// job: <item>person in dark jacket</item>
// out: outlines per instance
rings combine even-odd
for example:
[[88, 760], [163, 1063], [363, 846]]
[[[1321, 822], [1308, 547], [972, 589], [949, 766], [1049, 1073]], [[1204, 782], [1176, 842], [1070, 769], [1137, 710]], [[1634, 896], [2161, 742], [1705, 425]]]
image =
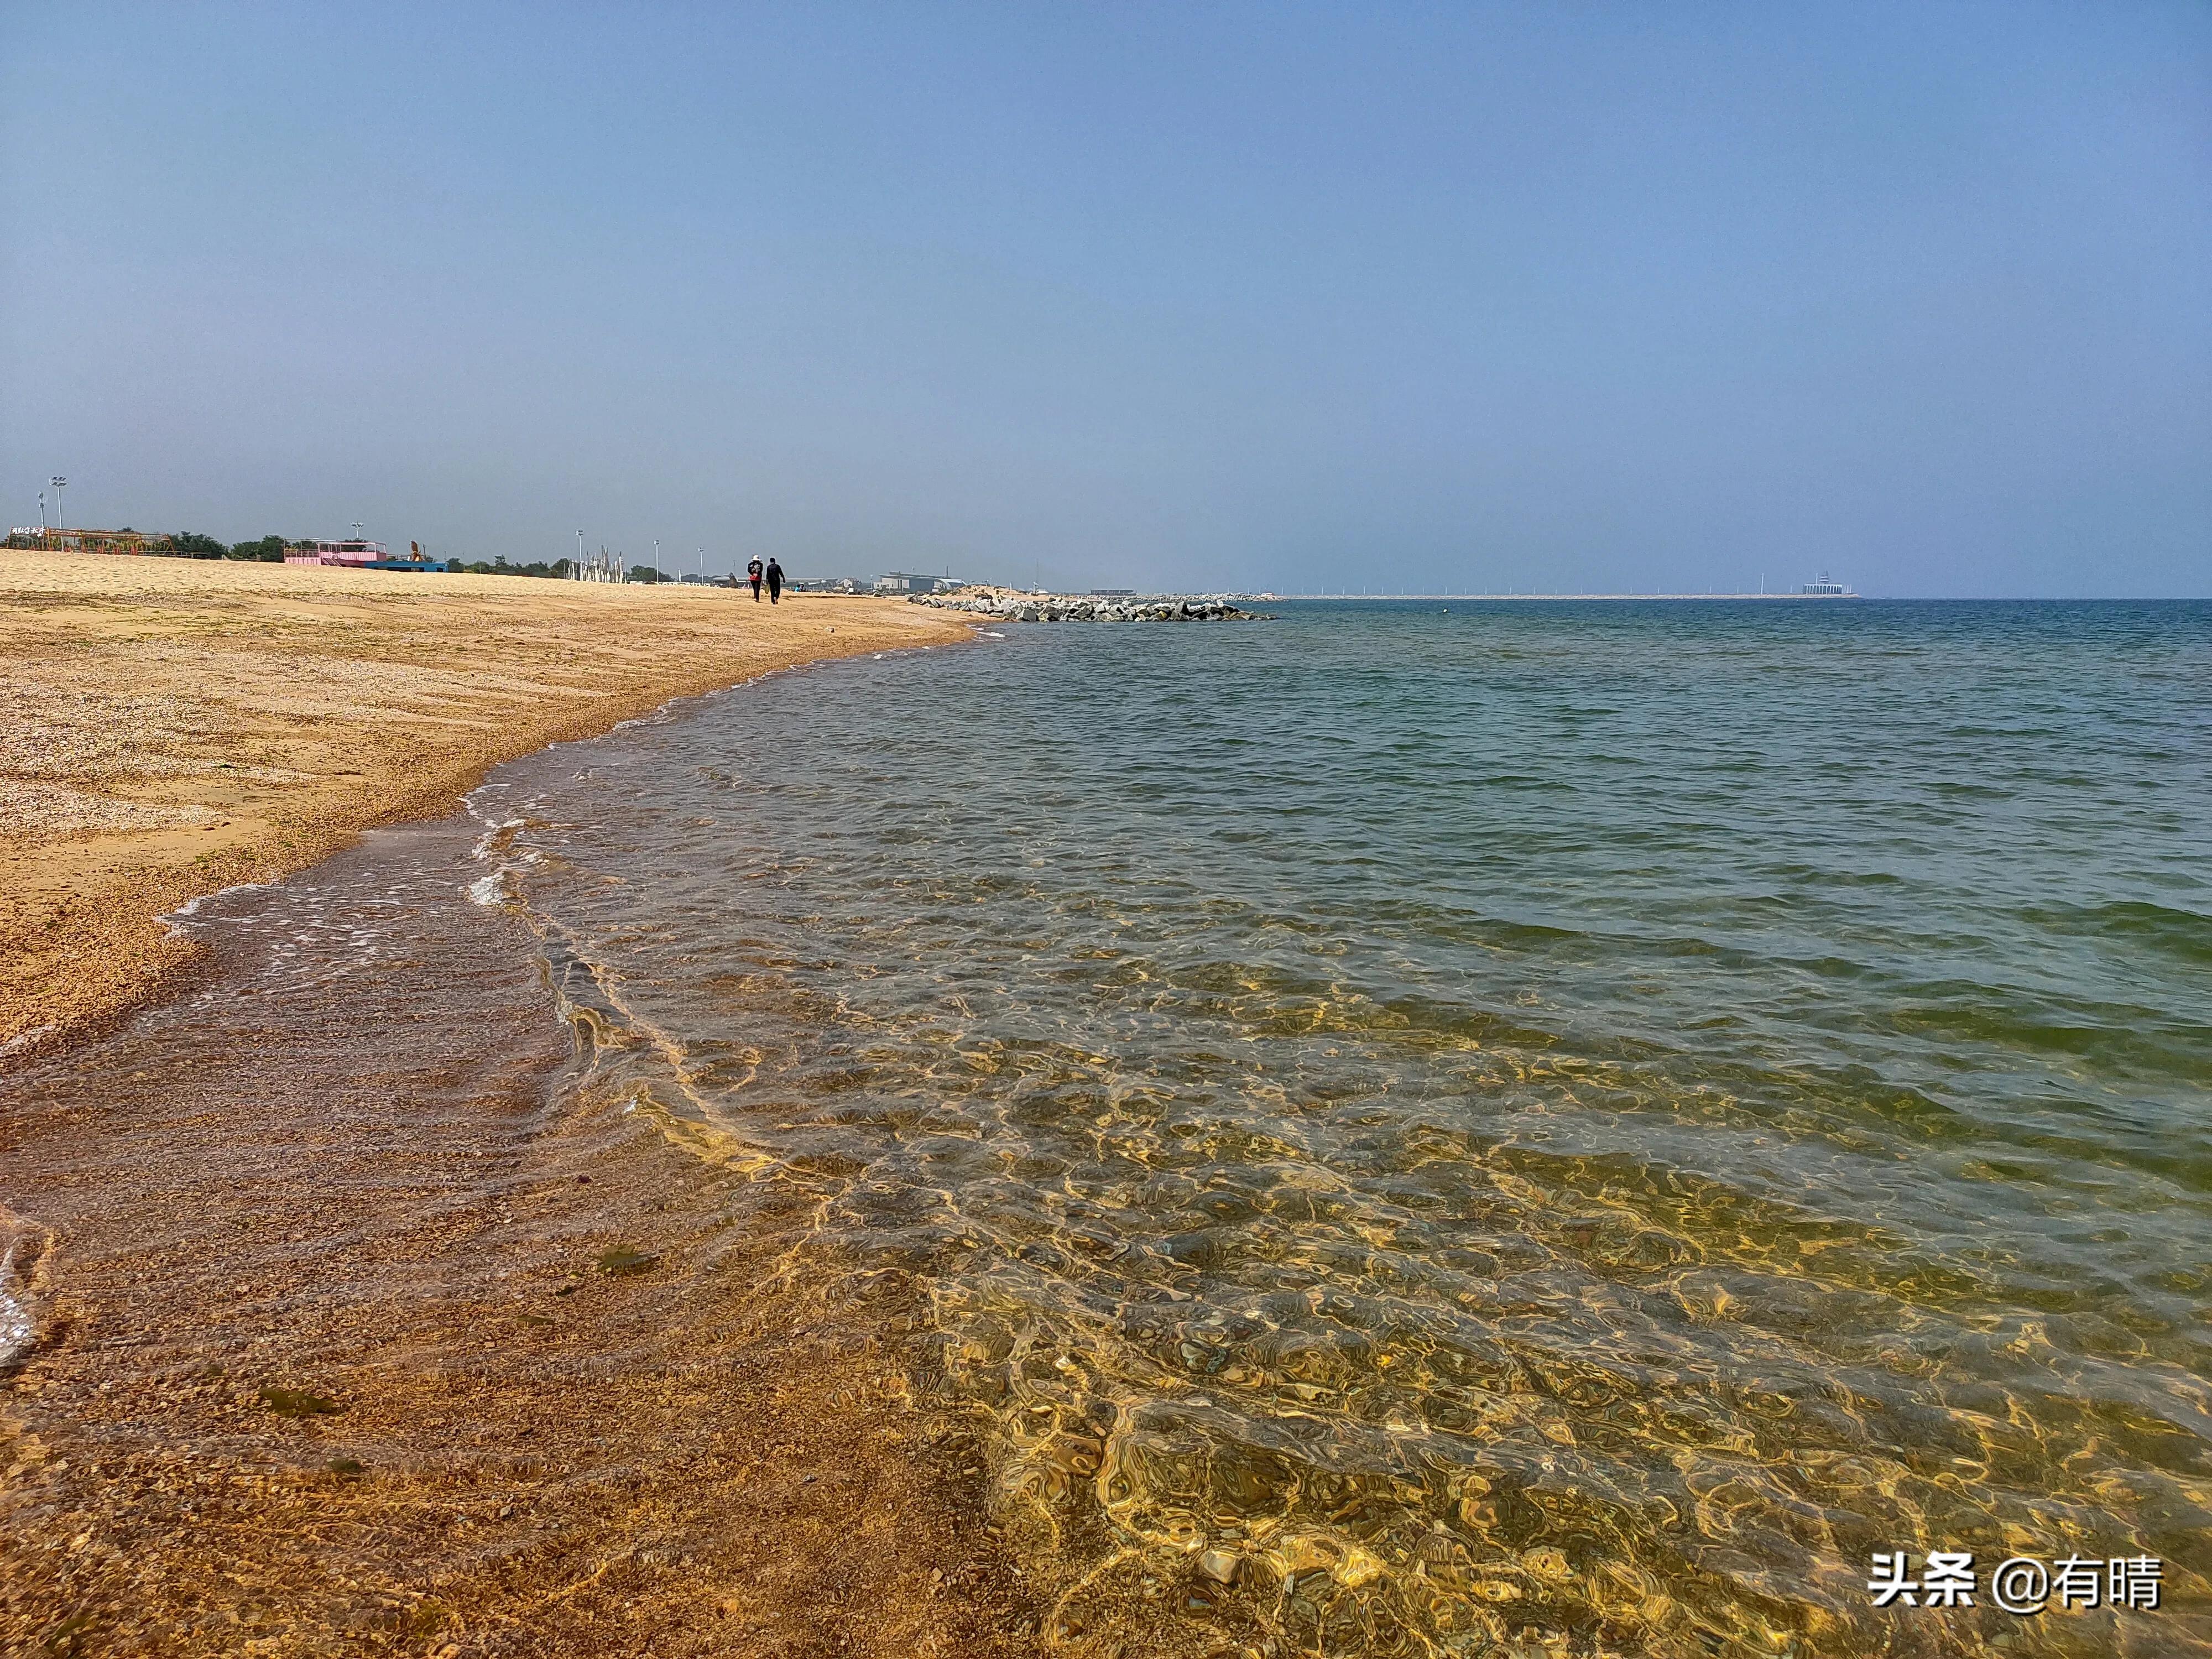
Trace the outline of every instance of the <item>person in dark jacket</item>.
[[785, 579], [781, 566], [772, 555], [766, 566], [765, 579], [771, 604], [780, 603], [780, 594], [784, 586]]
[[754, 599], [757, 603], [760, 598], [763, 577], [763, 562], [756, 556], [750, 560], [746, 567], [746, 576], [751, 588]]

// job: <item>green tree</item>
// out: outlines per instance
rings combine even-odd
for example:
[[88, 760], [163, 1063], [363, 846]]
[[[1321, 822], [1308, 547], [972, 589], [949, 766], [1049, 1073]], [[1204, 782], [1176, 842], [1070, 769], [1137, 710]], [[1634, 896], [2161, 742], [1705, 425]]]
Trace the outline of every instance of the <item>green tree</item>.
[[257, 541], [241, 542], [234, 545], [228, 550], [227, 556], [234, 560], [281, 562], [283, 559], [288, 544], [283, 537], [271, 533]]
[[216, 559], [226, 556], [228, 550], [225, 544], [213, 538], [196, 532], [184, 532], [174, 534], [172, 539], [178, 556], [198, 559]]

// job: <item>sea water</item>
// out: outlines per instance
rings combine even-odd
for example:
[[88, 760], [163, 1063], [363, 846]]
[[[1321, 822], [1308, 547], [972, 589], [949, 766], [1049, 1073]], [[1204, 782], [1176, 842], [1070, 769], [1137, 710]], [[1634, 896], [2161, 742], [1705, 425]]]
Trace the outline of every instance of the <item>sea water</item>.
[[[917, 1397], [985, 1428], [1000, 1516], [1080, 1627], [1085, 1595], [1161, 1596], [1297, 1652], [1862, 1652], [1908, 1626], [1924, 1651], [2173, 1652], [2203, 1638], [2212, 1495], [2212, 606], [1845, 602], [1303, 605], [1243, 624], [1015, 627], [966, 646], [788, 673], [508, 769], [477, 800], [503, 887], [538, 927], [562, 988], [609, 1031], [600, 1075], [819, 1195], [799, 1252], [829, 1271], [910, 1275], [928, 1311]], [[2002, 1612], [1986, 1579], [2009, 1557], [2159, 1559], [2162, 1610]], [[1980, 1587], [1974, 1609], [1874, 1609], [1874, 1555], [1971, 1553]]]

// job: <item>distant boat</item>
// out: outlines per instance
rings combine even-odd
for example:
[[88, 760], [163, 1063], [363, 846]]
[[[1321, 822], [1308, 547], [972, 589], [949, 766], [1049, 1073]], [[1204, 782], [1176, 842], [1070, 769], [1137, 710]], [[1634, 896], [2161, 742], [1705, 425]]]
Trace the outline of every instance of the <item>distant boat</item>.
[[1815, 580], [1803, 584], [1799, 590], [1802, 596], [1856, 597], [1846, 585], [1835, 580], [1824, 571]]

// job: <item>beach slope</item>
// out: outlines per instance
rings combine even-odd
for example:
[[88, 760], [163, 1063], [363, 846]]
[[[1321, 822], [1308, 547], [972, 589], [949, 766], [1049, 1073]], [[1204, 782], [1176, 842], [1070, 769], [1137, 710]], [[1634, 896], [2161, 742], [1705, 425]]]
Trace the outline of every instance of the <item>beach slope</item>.
[[444, 810], [495, 763], [550, 743], [591, 733], [664, 703], [812, 659], [963, 639], [969, 629], [948, 617], [886, 600], [789, 595], [776, 607], [731, 590], [0, 550], [0, 1052], [46, 1042], [142, 1001], [191, 954], [158, 920], [198, 895], [305, 868], [364, 828]]

